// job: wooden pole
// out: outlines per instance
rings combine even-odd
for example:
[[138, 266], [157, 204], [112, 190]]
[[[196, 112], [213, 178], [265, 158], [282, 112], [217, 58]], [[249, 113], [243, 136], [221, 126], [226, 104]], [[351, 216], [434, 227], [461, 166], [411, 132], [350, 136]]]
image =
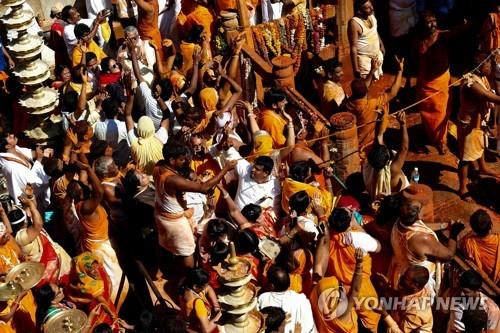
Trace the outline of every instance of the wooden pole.
[[338, 57], [341, 62], [343, 58], [349, 54], [349, 43], [347, 33], [347, 29], [349, 20], [354, 16], [353, 0], [338, 0], [336, 11], [337, 27], [338, 31], [338, 51]]

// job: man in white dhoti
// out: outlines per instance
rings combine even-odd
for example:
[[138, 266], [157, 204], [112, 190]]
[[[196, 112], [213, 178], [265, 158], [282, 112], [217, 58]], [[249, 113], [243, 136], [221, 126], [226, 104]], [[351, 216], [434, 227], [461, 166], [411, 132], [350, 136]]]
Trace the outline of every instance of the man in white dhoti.
[[360, 78], [365, 78], [370, 72], [373, 61], [379, 64], [377, 71], [374, 74], [374, 78], [377, 79], [382, 75], [382, 66], [385, 49], [377, 30], [377, 21], [375, 17], [372, 2], [369, 0], [355, 0], [355, 16], [349, 21], [348, 28], [348, 35], [350, 46], [352, 66], [355, 77]]

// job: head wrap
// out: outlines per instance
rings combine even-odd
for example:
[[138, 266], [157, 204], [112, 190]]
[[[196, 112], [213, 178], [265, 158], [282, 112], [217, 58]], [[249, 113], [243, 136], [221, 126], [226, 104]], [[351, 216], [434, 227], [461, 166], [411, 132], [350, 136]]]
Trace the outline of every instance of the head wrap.
[[156, 162], [163, 159], [163, 155], [162, 151], [163, 147], [163, 143], [155, 136], [155, 129], [153, 121], [148, 116], [143, 116], [139, 119], [137, 129], [138, 139], [131, 142], [130, 150], [132, 158], [136, 163], [137, 168], [145, 172], [146, 174], [151, 175]]
[[146, 139], [154, 135], [155, 133], [155, 128], [152, 119], [147, 116], [142, 116], [139, 120], [137, 126], [137, 133], [140, 139]]
[[201, 105], [206, 112], [215, 111], [217, 107], [217, 105], [219, 98], [217, 90], [213, 88], [209, 87], [208, 87], [201, 90], [199, 96]]

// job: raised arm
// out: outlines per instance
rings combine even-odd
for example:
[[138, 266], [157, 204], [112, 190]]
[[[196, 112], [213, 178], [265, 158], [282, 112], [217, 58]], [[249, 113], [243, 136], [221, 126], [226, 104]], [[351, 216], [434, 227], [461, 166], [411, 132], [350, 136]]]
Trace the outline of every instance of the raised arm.
[[[234, 40], [233, 52], [227, 71], [227, 76], [236, 81], [238, 72], [239, 64], [239, 56], [241, 52], [242, 47], [245, 41], [245, 33], [243, 32]], [[227, 93], [231, 89], [231, 85], [229, 81], [223, 83], [221, 88], [222, 92]]]
[[164, 51], [169, 50], [170, 52], [167, 58], [166, 58], [164, 70], [165, 71], [165, 75], [168, 76], [171, 72], [175, 61], [176, 55], [177, 52], [174, 44], [171, 40], [165, 39], [164, 39], [162, 43], [162, 47], [164, 47]]
[[418, 254], [418, 251], [421, 256], [430, 256], [436, 259], [443, 261], [448, 261], [452, 259], [455, 254], [457, 246], [457, 238], [459, 234], [465, 227], [463, 223], [457, 222], [452, 225], [450, 231], [450, 237], [447, 246], [445, 246], [439, 242], [436, 238], [431, 235], [427, 234], [423, 235], [417, 235], [412, 241], [412, 247], [416, 249]]
[[82, 84], [80, 93], [78, 101], [77, 108], [74, 113], [74, 117], [77, 121], [78, 120], [85, 110], [87, 105], [87, 87], [89, 83], [88, 82], [88, 72], [83, 66], [80, 70], [80, 74], [82, 79]]
[[388, 101], [389, 101], [396, 97], [401, 87], [404, 65], [404, 58], [399, 59], [397, 56], [395, 58], [398, 65], [398, 72], [390, 89], [388, 93], [387, 92], [388, 97]]
[[201, 49], [196, 47], [193, 53], [193, 72], [190, 84], [190, 87], [184, 92], [189, 95], [193, 95], [196, 92], [198, 84], [199, 68], [199, 64], [201, 57]]
[[168, 107], [161, 97], [161, 96], [157, 95], [156, 99], [160, 108], [162, 112], [162, 120], [159, 126], [165, 128], [167, 131], [168, 133], [170, 126], [170, 111]]
[[405, 112], [400, 112], [397, 119], [400, 125], [401, 133], [401, 141], [400, 148], [391, 164], [391, 174], [396, 174], [400, 173], [406, 159], [407, 154], [409, 149], [409, 139], [408, 132], [406, 124], [406, 117]]
[[90, 199], [85, 200], [82, 206], [81, 211], [82, 214], [87, 216], [93, 214], [102, 200], [104, 195], [104, 191], [100, 181], [96, 175], [94, 171], [88, 164], [84, 164], [80, 162], [76, 162], [81, 169], [85, 170], [87, 174], [90, 181], [90, 185], [92, 186], [92, 191]]
[[127, 92], [127, 100], [124, 111], [125, 120], [127, 131], [128, 132], [134, 129], [134, 122], [132, 117], [132, 113], [135, 95], [134, 91], [131, 88], [131, 78], [129, 74], [125, 79]]
[[230, 83], [232, 92], [231, 98], [226, 103], [219, 112], [221, 113], [226, 112], [231, 112], [232, 109], [234, 105], [239, 99], [241, 95], [242, 91], [242, 87], [231, 78], [224, 74], [223, 73], [222, 78], [223, 79]]
[[149, 44], [154, 50], [155, 52], [156, 66], [158, 78], [159, 77], [163, 79], [166, 75], [164, 65], [163, 67], [164, 63], [160, 50], [161, 52], [162, 45], [156, 45], [155, 41], [153, 40], [148, 40]]
[[141, 74], [137, 57], [137, 55], [134, 44], [131, 40], [127, 39], [126, 42], [127, 47], [128, 51], [131, 56], [132, 64], [134, 75], [137, 81], [141, 82], [145, 81]]
[[351, 288], [348, 295], [348, 303], [346, 311], [338, 319], [350, 320], [350, 314], [353, 307], [355, 303], [355, 299], [358, 297], [360, 290], [362, 278], [363, 257], [364, 255], [362, 248], [356, 248], [355, 253], [356, 263], [352, 281], [351, 284]]
[[320, 227], [322, 234], [319, 239], [314, 258], [313, 277], [314, 281], [318, 281], [323, 278], [326, 272], [328, 265], [328, 261], [330, 253], [330, 236], [328, 228], [323, 222], [320, 222]]
[[500, 96], [484, 88], [478, 83], [475, 83], [469, 88], [472, 93], [486, 101], [497, 104], [500, 104]]
[[358, 52], [357, 47], [357, 43], [360, 32], [360, 27], [358, 23], [356, 23], [354, 19], [351, 19], [348, 24], [348, 36], [350, 47], [350, 53], [354, 76], [359, 79], [360, 75], [359, 65], [357, 61], [357, 54]]
[[220, 182], [226, 173], [232, 169], [236, 165], [236, 161], [229, 161], [224, 167], [216, 176], [209, 180], [205, 182], [201, 183], [190, 181], [181, 176], [177, 176], [169, 177], [166, 182], [166, 186], [170, 188], [174, 188], [182, 192], [191, 192], [206, 193]]
[[236, 205], [233, 200], [225, 189], [222, 184], [218, 184], [217, 187], [221, 192], [222, 196], [226, 202], [229, 210], [229, 214], [233, 221], [238, 225], [240, 229], [244, 229], [250, 227], [252, 224], [242, 215], [241, 211]]
[[31, 213], [33, 224], [28, 227], [26, 231], [27, 231], [27, 242], [30, 243], [36, 239], [40, 233], [43, 227], [43, 221], [41, 216], [36, 206], [35, 201], [29, 199], [24, 195], [20, 195], [19, 200], [23, 206], [27, 207]]

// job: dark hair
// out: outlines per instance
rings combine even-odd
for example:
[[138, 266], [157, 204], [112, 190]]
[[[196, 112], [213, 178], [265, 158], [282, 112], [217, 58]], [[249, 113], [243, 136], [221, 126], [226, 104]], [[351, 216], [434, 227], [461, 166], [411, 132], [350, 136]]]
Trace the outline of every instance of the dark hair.
[[190, 43], [197, 43], [201, 42], [201, 34], [203, 33], [204, 29], [205, 28], [201, 25], [200, 25], [197, 24], [192, 26], [186, 37], [186, 41]]
[[182, 288], [180, 289], [192, 289], [195, 285], [199, 286], [203, 286], [207, 284], [209, 281], [209, 274], [204, 270], [200, 268], [192, 268], [187, 271], [185, 278], [182, 284]]
[[180, 175], [185, 178], [189, 180], [190, 179], [190, 175], [195, 171], [188, 166], [184, 166], [182, 167], [181, 167], [176, 170], [178, 173]]
[[189, 149], [185, 144], [181, 143], [178, 143], [172, 142], [163, 147], [162, 151], [164, 159], [168, 162], [170, 158], [176, 159], [177, 158], [184, 155], [188, 156], [189, 154]]
[[165, 101], [169, 100], [173, 92], [173, 87], [170, 80], [164, 79], [165, 80], [160, 80], [158, 83], [161, 89], [161, 98]]
[[49, 176], [54, 179], [58, 178], [63, 174], [63, 170], [60, 170], [59, 167], [61, 165], [61, 161], [59, 158], [55, 157], [51, 157], [46, 160], [43, 166], [44, 172]]
[[211, 239], [216, 239], [223, 235], [227, 234], [228, 232], [228, 227], [226, 222], [222, 219], [216, 218], [208, 221], [206, 226], [207, 234]]
[[419, 265], [413, 265], [409, 266], [406, 272], [413, 272], [412, 280], [413, 284], [415, 284], [418, 290], [422, 290], [428, 282], [430, 277], [429, 271], [426, 267]]
[[462, 273], [459, 278], [459, 283], [461, 288], [465, 288], [470, 289], [476, 291], [480, 289], [483, 281], [481, 275], [475, 271], [471, 269]]
[[310, 204], [310, 198], [306, 191], [300, 191], [295, 193], [291, 196], [289, 200], [289, 204], [290, 210], [292, 210], [296, 211], [296, 213], [300, 215], [306, 211]]
[[483, 309], [469, 309], [466, 307], [463, 312], [461, 321], [465, 327], [465, 332], [470, 333], [477, 333], [482, 332], [487, 329], [488, 320], [488, 316], [487, 312]]
[[93, 333], [112, 333], [113, 331], [109, 324], [105, 323], [100, 323], [102, 324], [98, 324], [93, 330]]
[[372, 0], [355, 0], [354, 4], [354, 8], [355, 12], [356, 12], [361, 9], [361, 7], [367, 2]]
[[154, 330], [155, 317], [153, 313], [152, 312], [147, 310], [143, 310], [140, 314], [138, 320], [139, 321], [135, 328], [134, 332], [137, 333], [148, 333]]
[[24, 226], [24, 221], [19, 223], [13, 224], [12, 223], [12, 222], [20, 220], [23, 218], [27, 218], [27, 217], [23, 210], [18, 208], [8, 211], [7, 216], [8, 218], [11, 223], [12, 233], [14, 237], [20, 229]]
[[37, 326], [42, 325], [43, 321], [47, 314], [49, 308], [52, 304], [52, 302], [55, 297], [55, 293], [48, 282], [40, 287], [34, 289], [34, 296], [36, 303], [36, 320]]
[[273, 285], [273, 291], [278, 292], [287, 291], [290, 286], [290, 280], [288, 272], [283, 268], [275, 265], [273, 265], [268, 271], [268, 279], [269, 283]]
[[59, 64], [55, 67], [54, 72], [54, 73], [57, 79], [60, 75], [61, 75], [65, 68], [71, 69], [69, 68], [70, 67], [64, 64]]
[[274, 162], [271, 157], [267, 156], [259, 156], [255, 159], [254, 164], [254, 165], [258, 165], [263, 167], [263, 171], [269, 174], [271, 174], [272, 171], [274, 166]]
[[351, 89], [352, 93], [351, 98], [355, 100], [358, 99], [364, 98], [367, 94], [368, 93], [368, 89], [364, 80], [360, 79], [356, 79], [351, 82]]
[[128, 198], [132, 198], [138, 191], [138, 186], [140, 185], [140, 181], [135, 172], [135, 170], [129, 170], [125, 175], [122, 180], [122, 184], [124, 188], [126, 194]]
[[384, 197], [381, 202], [376, 219], [376, 223], [379, 225], [384, 225], [389, 222], [389, 223], [393, 224], [399, 216], [399, 212], [401, 204], [401, 194], [393, 194]]
[[376, 170], [380, 170], [384, 168], [390, 160], [391, 155], [387, 146], [383, 145], [374, 145], [372, 149], [368, 154], [367, 158], [370, 165]]
[[70, 113], [75, 111], [77, 107], [79, 96], [79, 94], [75, 91], [72, 90], [67, 92], [63, 95], [62, 102], [62, 106], [65, 111]]
[[106, 73], [111, 71], [109, 65], [111, 60], [113, 60], [113, 58], [111, 57], [106, 57], [102, 59], [101, 60], [100, 64], [102, 72]]
[[260, 310], [261, 313], [266, 315], [265, 323], [265, 327], [266, 327], [265, 333], [270, 333], [279, 330], [280, 327], [283, 322], [286, 318], [286, 314], [283, 309], [278, 307], [272, 306], [268, 306], [263, 308]]
[[187, 332], [187, 328], [186, 321], [181, 318], [178, 316], [167, 316], [162, 322], [162, 324], [160, 330], [161, 333], [185, 333]]
[[211, 248], [210, 253], [210, 261], [212, 266], [215, 266], [224, 261], [230, 253], [229, 248], [225, 243], [222, 242], [218, 242]]
[[[70, 17], [70, 12], [73, 7], [74, 6], [68, 5], [64, 7], [61, 12], [61, 18], [62, 20], [67, 22]], [[62, 49], [61, 51], [63, 51]]]
[[90, 198], [91, 192], [88, 186], [87, 186], [83, 183], [81, 181], [71, 180], [68, 185], [66, 192], [69, 197], [73, 199], [79, 199], [76, 195], [77, 187], [78, 185], [81, 189], [83, 194], [83, 200]]
[[95, 160], [104, 155], [105, 151], [109, 146], [108, 142], [104, 140], [100, 140], [93, 137], [90, 151], [88, 155], [89, 163], [91, 163], [92, 164]]
[[259, 240], [256, 234], [251, 229], [245, 228], [247, 229], [240, 230], [237, 235], [235, 243], [236, 248], [238, 253], [245, 254], [250, 253], [255, 254], [258, 249]]
[[265, 92], [264, 97], [264, 103], [267, 107], [271, 107], [274, 104], [276, 104], [284, 100], [286, 97], [282, 90], [277, 88], [272, 88]]
[[254, 222], [258, 219], [262, 212], [262, 208], [258, 205], [254, 204], [249, 204], [245, 206], [244, 206], [242, 210], [241, 211], [242, 215], [250, 222]]
[[114, 99], [110, 97], [107, 97], [102, 103], [102, 108], [105, 114], [106, 119], [111, 119], [115, 118], [118, 114], [120, 105], [119, 102]]
[[77, 120], [73, 129], [73, 130], [79, 141], [85, 140], [85, 134], [86, 136], [90, 127], [91, 127], [89, 123], [85, 120]]
[[80, 39], [83, 38], [84, 35], [90, 33], [91, 30], [90, 29], [87, 25], [82, 23], [77, 23], [74, 28], [74, 32], [76, 39]]
[[7, 136], [6, 138], [5, 136], [0, 138], [0, 153], [6, 152], [7, 150], [7, 145], [9, 145], [7, 138]]
[[294, 163], [290, 166], [289, 173], [290, 178], [293, 180], [304, 183], [309, 175], [310, 170], [311, 171], [309, 163], [306, 161], [299, 161]]
[[109, 97], [114, 99], [119, 102], [126, 102], [127, 100], [123, 86], [119, 83], [114, 83], [106, 85], [105, 89], [109, 96]]
[[342, 67], [342, 63], [338, 61], [337, 57], [323, 62], [323, 64], [322, 65], [324, 69], [325, 73], [333, 73], [337, 67]]
[[470, 220], [470, 224], [472, 229], [479, 237], [483, 237], [487, 236], [490, 231], [492, 227], [492, 223], [490, 215], [483, 209], [478, 209], [471, 215]]
[[360, 172], [355, 172], [351, 174], [346, 178], [345, 184], [349, 193], [357, 195], [363, 193], [366, 189], [362, 173]]
[[85, 56], [85, 64], [87, 65], [91, 60], [96, 59], [97, 61], [97, 57], [95, 53], [93, 52], [87, 52]]
[[339, 233], [344, 232], [349, 228], [352, 218], [352, 216], [348, 210], [347, 209], [339, 208], [335, 208], [329, 218], [328, 223], [330, 228], [334, 231]]

